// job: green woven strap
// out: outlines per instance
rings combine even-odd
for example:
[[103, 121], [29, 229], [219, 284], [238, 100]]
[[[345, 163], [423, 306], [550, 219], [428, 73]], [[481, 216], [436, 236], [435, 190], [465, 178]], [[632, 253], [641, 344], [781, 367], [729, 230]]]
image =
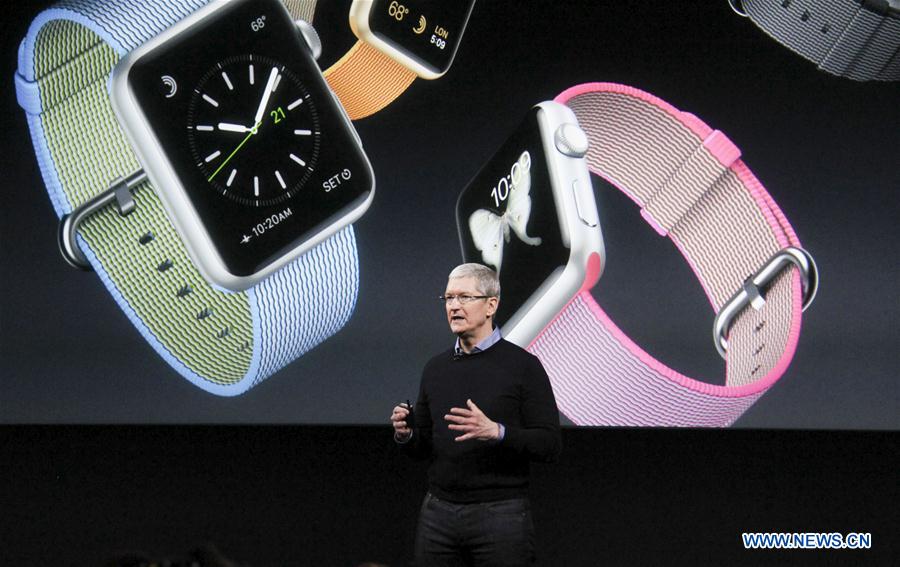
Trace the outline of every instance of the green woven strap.
[[[135, 190], [136, 210], [124, 217], [110, 207], [83, 221], [79, 234], [83, 248], [104, 281], [131, 318], [139, 320], [164, 349], [191, 372], [212, 383], [226, 386], [243, 380], [253, 362], [254, 331], [249, 293], [224, 293], [212, 288], [199, 274], [149, 182]], [[92, 31], [76, 22], [59, 20], [48, 23], [41, 30], [36, 43], [34, 65], [43, 111], [40, 122], [67, 204], [57, 203], [57, 208], [68, 212], [105, 190], [113, 180], [130, 174], [141, 168], [112, 112], [106, 84], [119, 56]], [[293, 17], [311, 20], [316, 1], [286, 1]]]

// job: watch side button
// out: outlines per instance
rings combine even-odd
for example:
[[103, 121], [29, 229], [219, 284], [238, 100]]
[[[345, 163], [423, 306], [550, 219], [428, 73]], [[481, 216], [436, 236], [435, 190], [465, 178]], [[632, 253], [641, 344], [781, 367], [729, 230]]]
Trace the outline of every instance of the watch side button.
[[573, 195], [578, 216], [583, 223], [589, 227], [597, 227], [599, 223], [599, 219], [597, 215], [596, 206], [588, 202], [588, 197], [582, 193], [584, 190], [577, 180], [573, 180], [572, 185]]
[[583, 158], [587, 152], [589, 146], [589, 142], [586, 134], [578, 125], [570, 123], [565, 123], [558, 127], [554, 135], [554, 140], [557, 150], [564, 155], [575, 158]]
[[345, 119], [351, 130], [355, 140], [360, 147], [360, 148], [364, 147], [362, 141], [357, 131], [353, 125], [353, 123], [339, 99], [332, 89], [329, 86], [329, 92], [333, 101], [338, 108], [342, 115]]

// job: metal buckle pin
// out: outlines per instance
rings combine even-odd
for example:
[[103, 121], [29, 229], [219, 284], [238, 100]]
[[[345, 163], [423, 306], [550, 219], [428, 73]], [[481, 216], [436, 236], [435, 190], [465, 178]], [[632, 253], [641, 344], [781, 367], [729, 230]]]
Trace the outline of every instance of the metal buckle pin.
[[720, 355], [725, 358], [728, 345], [726, 336], [736, 316], [749, 305], [758, 311], [765, 303], [764, 288], [768, 286], [776, 276], [789, 266], [795, 266], [800, 270], [803, 298], [802, 309], [805, 311], [815, 298], [818, 287], [818, 271], [813, 257], [805, 250], [795, 247], [788, 247], [781, 250], [771, 257], [763, 267], [745, 281], [741, 289], [732, 296], [717, 313], [714, 323], [713, 336], [715, 346]]
[[78, 245], [76, 237], [80, 224], [87, 218], [110, 204], [115, 204], [120, 216], [126, 216], [134, 210], [135, 204], [132, 192], [136, 187], [147, 180], [147, 175], [143, 170], [139, 170], [126, 177], [117, 178], [102, 192], [84, 203], [62, 218], [59, 225], [58, 236], [58, 242], [61, 254], [68, 264], [78, 269], [86, 271], [92, 271], [90, 264]]

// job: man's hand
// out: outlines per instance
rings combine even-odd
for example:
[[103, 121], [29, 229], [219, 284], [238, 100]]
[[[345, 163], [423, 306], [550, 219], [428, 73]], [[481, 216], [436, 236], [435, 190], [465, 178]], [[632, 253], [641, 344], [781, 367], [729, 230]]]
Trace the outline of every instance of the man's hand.
[[465, 441], [471, 439], [486, 441], [499, 439], [500, 425], [490, 420], [470, 398], [467, 402], [468, 408], [451, 408], [450, 413], [444, 416], [445, 420], [450, 422], [449, 429], [463, 432], [463, 434], [456, 437], [454, 441]]
[[390, 419], [394, 429], [394, 437], [399, 441], [406, 441], [411, 435], [412, 431], [409, 424], [407, 424], [406, 420], [409, 414], [409, 409], [402, 405], [396, 405], [393, 409]]

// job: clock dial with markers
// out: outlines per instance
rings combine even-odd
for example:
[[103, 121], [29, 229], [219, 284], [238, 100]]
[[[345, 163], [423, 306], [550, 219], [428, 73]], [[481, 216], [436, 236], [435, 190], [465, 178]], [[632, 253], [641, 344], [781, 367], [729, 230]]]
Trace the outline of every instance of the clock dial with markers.
[[275, 59], [247, 54], [216, 63], [199, 81], [192, 93], [188, 111], [188, 136], [192, 157], [213, 191], [244, 205], [257, 207], [273, 205], [285, 201], [303, 189], [316, 168], [321, 142], [321, 132], [317, 108], [307, 89], [294, 72]]
[[235, 0], [219, 4], [179, 30], [165, 32], [141, 51], [121, 77], [127, 77], [127, 104], [120, 104], [119, 115], [134, 125], [135, 146], [148, 148], [140, 160], [182, 238], [190, 242], [196, 264], [207, 260], [215, 271], [250, 280], [306, 250], [362, 214], [372, 199], [375, 178], [354, 128], [328, 86], [310, 48], [283, 5], [277, 0]]

